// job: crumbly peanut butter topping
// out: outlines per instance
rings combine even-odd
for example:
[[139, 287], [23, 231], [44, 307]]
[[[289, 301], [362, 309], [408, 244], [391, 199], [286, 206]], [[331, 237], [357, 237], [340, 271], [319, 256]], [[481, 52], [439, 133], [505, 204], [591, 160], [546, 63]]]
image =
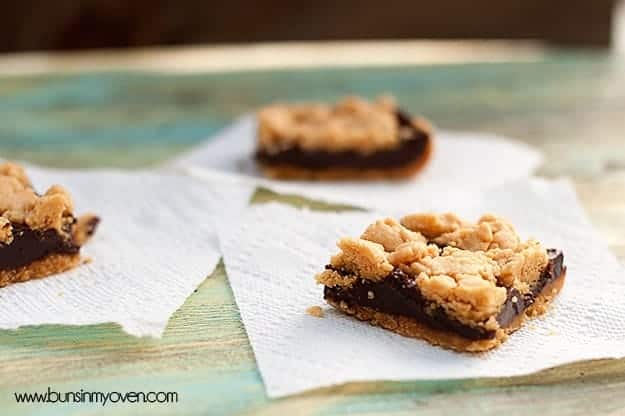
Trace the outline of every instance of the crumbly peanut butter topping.
[[[259, 147], [268, 152], [278, 152], [282, 150], [296, 147], [306, 151], [322, 150], [331, 152], [348, 151], [357, 151], [365, 154], [384, 149], [394, 148], [407, 133], [400, 130], [396, 115], [396, 103], [391, 97], [381, 97], [372, 102], [356, 97], [347, 97], [333, 106], [318, 104], [278, 104], [262, 108], [258, 114], [258, 139]], [[416, 125], [422, 125], [424, 121], [414, 121]]]
[[367, 240], [351, 238], [342, 238], [337, 245], [342, 251], [331, 258], [331, 265], [337, 268], [349, 271], [363, 278], [371, 280], [382, 280], [394, 269], [388, 260], [384, 247], [380, 244], [372, 242]]
[[490, 214], [483, 215], [476, 223], [470, 223], [459, 218], [455, 214], [448, 213], [444, 214], [412, 214], [403, 218], [401, 223], [410, 229], [422, 233], [439, 245], [456, 247], [472, 251], [485, 251], [496, 248], [515, 248], [519, 243], [519, 238], [513, 226], [505, 220]]
[[530, 288], [532, 284], [538, 280], [548, 263], [548, 257], [545, 249], [537, 240], [529, 240], [512, 249], [508, 248], [504, 249], [495, 248], [486, 252], [487, 255], [498, 263], [501, 269], [498, 279], [501, 284], [508, 287], [514, 287], [523, 293], [527, 292]]
[[360, 238], [344, 238], [337, 243], [341, 251], [331, 259], [331, 264], [336, 270], [347, 271], [348, 275], [332, 270], [326, 270], [317, 276], [317, 281], [328, 286], [338, 286], [351, 287], [357, 279], [380, 281], [388, 277], [393, 269], [397, 268], [414, 277], [418, 289], [423, 297], [446, 310], [451, 315], [464, 322], [477, 322], [488, 327], [496, 326], [495, 317], [506, 300], [508, 288], [515, 288], [525, 294], [547, 266], [548, 258], [545, 248], [535, 240], [521, 241], [513, 226], [505, 219], [489, 214], [484, 215], [475, 223], [464, 220], [451, 213], [441, 214], [414, 214], [403, 217], [400, 223], [391, 218], [376, 221], [367, 228]]
[[427, 238], [431, 238], [439, 236], [445, 233], [450, 233], [467, 224], [453, 213], [436, 214], [428, 213], [416, 213], [405, 216], [401, 219], [401, 223], [409, 229], [422, 234]]
[[72, 242], [76, 245], [81, 246], [85, 244], [93, 235], [97, 226], [100, 221], [99, 217], [93, 214], [84, 214], [77, 219], [75, 224], [72, 230]]
[[425, 258], [438, 256], [439, 252], [439, 248], [435, 245], [429, 244], [419, 241], [410, 241], [400, 245], [393, 251], [388, 254], [389, 263], [396, 267], [400, 267], [405, 271], [406, 267], [401, 266], [408, 266], [408, 268], [413, 264], [421, 261]]
[[323, 318], [324, 315], [323, 310], [320, 306], [312, 306], [308, 308], [307, 308], [306, 312], [311, 316], [318, 318]]
[[0, 219], [0, 243], [9, 244], [13, 239], [11, 223], [25, 224], [29, 227], [36, 230], [54, 229], [62, 233], [66, 224], [73, 221], [73, 204], [70, 196], [65, 189], [57, 185], [50, 187], [45, 194], [40, 196], [34, 192], [22, 167], [12, 163], [5, 163], [0, 165]]
[[414, 232], [404, 227], [393, 218], [385, 218], [387, 219], [379, 220], [369, 226], [361, 236], [360, 238], [366, 240], [381, 244], [386, 251], [394, 251], [399, 245], [411, 241], [419, 241], [425, 244], [426, 240], [425, 237], [419, 233]]
[[30, 182], [23, 167], [14, 163], [7, 162], [7, 163], [0, 164], [0, 176], [5, 176], [12, 177], [19, 181], [22, 185], [26, 187], [31, 187]]
[[470, 321], [483, 321], [496, 314], [506, 299], [507, 293], [506, 289], [497, 285], [496, 275], [500, 271], [497, 263], [490, 259], [483, 253], [464, 250], [448, 247], [443, 250], [441, 255], [425, 259], [419, 262], [417, 267], [412, 266], [414, 271], [421, 270], [417, 277], [417, 284], [422, 294], [426, 298], [434, 301], [452, 315], [460, 317]]

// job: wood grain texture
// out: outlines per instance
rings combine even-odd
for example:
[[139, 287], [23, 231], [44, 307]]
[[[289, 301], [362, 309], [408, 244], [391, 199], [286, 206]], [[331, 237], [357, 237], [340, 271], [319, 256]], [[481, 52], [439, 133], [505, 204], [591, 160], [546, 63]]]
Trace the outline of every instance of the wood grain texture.
[[[540, 173], [548, 176], [573, 175], [582, 202], [592, 220], [621, 259], [625, 259], [625, 147], [623, 143], [625, 100], [625, 73], [620, 62], [601, 56], [553, 56], [538, 63], [436, 66], [376, 69], [295, 71], [175, 76], [126, 73], [109, 73], [60, 76], [13, 77], [0, 80], [0, 157], [20, 158], [55, 166], [144, 166], [159, 163], [176, 152], [188, 148], [241, 114], [274, 99], [331, 99], [348, 92], [372, 96], [382, 91], [394, 92], [408, 109], [424, 113], [443, 127], [497, 132], [520, 138], [542, 148], [548, 158]], [[356, 383], [323, 389], [279, 400], [268, 400], [221, 264], [172, 317], [162, 340], [138, 339], [125, 335], [116, 325], [78, 326], [40, 326], [0, 332], [0, 409], [2, 414], [137, 414], [148, 409], [133, 405], [16, 405], [14, 391], [43, 391], [49, 386], [57, 391], [94, 390], [112, 391], [155, 390], [178, 391], [178, 404], [148, 406], [156, 414], [325, 414], [496, 414], [501, 415], [622, 414], [625, 410], [625, 359], [577, 363], [524, 377], [433, 382], [402, 382]], [[256, 204], [275, 199], [319, 209], [344, 209], [260, 190], [255, 196]]]

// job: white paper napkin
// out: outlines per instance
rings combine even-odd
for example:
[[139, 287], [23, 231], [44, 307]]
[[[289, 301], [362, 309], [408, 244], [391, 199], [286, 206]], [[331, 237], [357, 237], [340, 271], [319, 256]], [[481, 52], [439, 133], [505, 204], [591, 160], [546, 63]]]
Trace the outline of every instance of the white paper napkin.
[[170, 163], [200, 177], [210, 176], [209, 171], [218, 171], [242, 176], [257, 184], [279, 192], [298, 194], [325, 201], [344, 203], [364, 207], [392, 208], [397, 201], [417, 199], [424, 194], [430, 195], [439, 194], [442, 199], [452, 189], [470, 192], [488, 188], [530, 175], [542, 162], [541, 154], [526, 144], [494, 135], [440, 131], [436, 132], [434, 153], [430, 162], [416, 178], [402, 181], [350, 182], [319, 182], [270, 180], [263, 177], [254, 163], [256, 121], [253, 116], [245, 116], [204, 143]]
[[137, 336], [161, 337], [170, 317], [201, 282], [212, 272], [220, 257], [214, 221], [219, 212], [246, 205], [253, 191], [253, 187], [231, 187], [216, 183], [209, 186], [187, 177], [140, 172], [128, 173], [109, 171], [78, 172], [41, 169], [30, 167], [28, 172], [36, 189], [43, 190], [55, 183], [64, 185], [73, 196], [78, 214], [90, 211], [98, 214], [102, 221], [96, 235], [83, 249], [84, 254], [94, 260], [74, 270], [55, 276], [12, 285], [0, 289], [0, 329], [11, 329], [26, 325], [53, 324], [83, 325], [112, 322], [120, 324], [127, 333]]
[[[313, 278], [337, 251], [335, 243], [340, 236], [359, 236], [366, 226], [381, 214], [367, 213], [326, 214], [299, 210], [275, 204], [253, 206], [234, 224], [221, 224], [219, 231], [228, 276], [259, 366], [269, 397], [280, 397], [309, 389], [352, 381], [385, 380], [449, 379], [519, 375], [578, 360], [625, 356], [625, 284], [623, 269], [586, 220], [569, 183], [529, 180], [476, 196], [459, 206], [437, 206], [439, 210], [452, 210], [474, 220], [485, 211], [507, 216], [516, 225], [523, 238], [536, 237], [547, 246], [563, 249], [568, 270], [566, 285], [548, 314], [527, 324], [498, 349], [479, 355], [457, 353], [431, 346], [424, 341], [406, 338], [348, 317], [332, 310], [322, 299], [322, 287], [316, 285]], [[313, 305], [323, 305], [326, 313], [322, 319], [309, 316], [304, 310]], [[403, 213], [412, 211], [408, 203]]]

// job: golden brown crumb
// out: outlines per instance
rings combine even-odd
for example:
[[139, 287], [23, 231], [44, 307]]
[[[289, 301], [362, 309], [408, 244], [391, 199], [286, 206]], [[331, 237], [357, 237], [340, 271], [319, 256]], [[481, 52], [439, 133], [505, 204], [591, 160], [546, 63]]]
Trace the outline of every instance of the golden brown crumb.
[[312, 306], [308, 308], [307, 308], [306, 312], [311, 316], [319, 318], [322, 318], [324, 315], [323, 309], [319, 306]]
[[452, 213], [438, 214], [427, 213], [423, 214], [414, 214], [406, 216], [402, 219], [402, 224], [411, 230], [419, 232], [441, 245], [448, 245], [473, 251], [483, 251], [494, 248], [514, 248], [519, 243], [519, 239], [513, 226], [505, 220], [490, 214], [483, 215], [476, 223], [471, 223], [461, 219]]
[[491, 214], [487, 214], [478, 219], [478, 224], [487, 224], [491, 230], [492, 238], [489, 245], [489, 249], [498, 248], [514, 248], [519, 244], [520, 240], [514, 226], [504, 219]]
[[0, 215], [5, 217], [10, 221], [20, 223], [24, 223], [27, 215], [32, 209], [38, 197], [32, 189], [24, 186], [18, 179], [8, 176], [0, 176]]
[[400, 245], [409, 241], [418, 241], [424, 243], [426, 242], [425, 237], [419, 233], [407, 229], [394, 219], [390, 218], [385, 218], [387, 219], [379, 220], [369, 226], [361, 236], [360, 238], [366, 240], [378, 243], [382, 245], [386, 251], [391, 252], [395, 250]]
[[382, 149], [389, 149], [398, 146], [400, 142], [398, 131], [399, 126], [396, 115], [396, 104], [386, 96], [372, 102], [356, 97], [347, 97], [333, 106], [318, 104], [277, 104], [261, 109], [258, 114], [258, 135], [259, 147], [268, 152], [275, 152], [294, 147], [309, 151], [320, 150], [334, 152], [351, 150], [363, 153], [369, 153]]
[[72, 235], [72, 240], [74, 244], [81, 246], [85, 244], [91, 237], [100, 221], [99, 217], [93, 214], [85, 214], [78, 218], [73, 228]]
[[424, 259], [418, 262], [420, 272], [417, 277], [417, 284], [423, 296], [438, 303], [454, 316], [463, 318], [469, 321], [483, 321], [496, 314], [506, 299], [507, 292], [505, 288], [497, 286], [496, 274], [500, 271], [497, 263], [490, 259], [482, 253], [452, 248], [446, 248], [440, 256]]
[[417, 213], [415, 214], [407, 215], [400, 220], [402, 224], [409, 229], [420, 233], [429, 238], [433, 238], [445, 233], [448, 233], [454, 231], [466, 223], [452, 213], [437, 214], [431, 213]]
[[486, 252], [486, 255], [493, 259], [500, 265], [501, 271], [497, 277], [501, 285], [509, 287], [514, 287], [523, 293], [527, 292], [532, 284], [538, 279], [548, 263], [548, 257], [545, 248], [537, 241], [533, 240], [529, 240], [512, 249], [492, 249]]
[[487, 251], [493, 236], [492, 231], [488, 224], [477, 224], [464, 227], [462, 227], [452, 232], [444, 234], [435, 238], [433, 241], [439, 245], [455, 247], [471, 251]]
[[71, 211], [73, 211], [73, 202], [71, 197], [69, 193], [65, 188], [60, 185], [53, 185], [46, 191], [44, 196], [58, 196], [63, 199], [66, 207]]
[[519, 243], [519, 238], [513, 226], [503, 219], [487, 214], [482, 217], [476, 224], [466, 223], [449, 232], [442, 233], [434, 238], [434, 242], [441, 245], [447, 245], [473, 251], [486, 251], [490, 249], [499, 248], [504, 249], [509, 248], [514, 249]]
[[342, 238], [337, 245], [342, 251], [331, 259], [331, 263], [333, 266], [347, 270], [357, 274], [363, 278], [373, 280], [381, 280], [389, 274], [393, 270], [393, 266], [388, 261], [383, 246], [380, 244], [361, 239], [347, 238]]
[[25, 170], [21, 166], [11, 162], [6, 162], [0, 165], [0, 176], [12, 177], [19, 181], [24, 187], [31, 187], [30, 182], [26, 174]]
[[317, 283], [325, 286], [334, 287], [340, 286], [341, 287], [351, 287], [358, 278], [358, 277], [354, 275], [350, 275], [342, 274], [336, 271], [332, 270], [324, 270], [324, 271], [316, 275], [316, 279]]
[[31, 210], [26, 216], [26, 223], [30, 228], [38, 230], [50, 229], [54, 229], [58, 231], [62, 231], [67, 223], [73, 221], [71, 207], [67, 199], [64, 195], [58, 194], [47, 195], [47, 194], [36, 200]]
[[437, 246], [418, 241], [410, 241], [398, 246], [395, 251], [394, 251], [388, 255], [389, 262], [395, 266], [406, 265], [421, 261], [423, 258], [428, 257], [438, 256], [439, 250]]

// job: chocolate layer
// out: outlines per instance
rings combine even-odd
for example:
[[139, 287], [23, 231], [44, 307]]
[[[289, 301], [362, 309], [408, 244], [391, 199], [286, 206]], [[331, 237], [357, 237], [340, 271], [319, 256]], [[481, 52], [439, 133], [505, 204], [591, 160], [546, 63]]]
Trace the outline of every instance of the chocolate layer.
[[566, 268], [563, 264], [564, 257], [561, 251], [553, 249], [548, 249], [547, 252], [549, 259], [547, 266], [535, 284], [530, 289], [528, 294], [522, 295], [515, 289], [509, 289], [506, 301], [498, 315], [497, 320], [501, 327], [507, 327], [521, 313], [534, 303], [535, 299], [547, 285], [551, 283], [563, 274]]
[[398, 123], [401, 127], [410, 129], [412, 134], [407, 138], [402, 140], [397, 148], [377, 151], [370, 154], [365, 154], [355, 151], [328, 152], [324, 151], [305, 151], [296, 146], [276, 153], [270, 153], [260, 148], [255, 155], [257, 161], [268, 166], [289, 165], [314, 170], [332, 168], [379, 169], [388, 168], [400, 168], [408, 165], [418, 159], [426, 150], [429, 139], [429, 134], [415, 127], [408, 116], [401, 112], [397, 112]]
[[60, 234], [55, 230], [49, 230], [41, 231], [33, 230], [23, 224], [13, 223], [13, 240], [9, 245], [0, 244], [0, 270], [12, 269], [24, 266], [43, 258], [51, 254], [74, 254], [78, 252], [80, 247], [74, 244], [71, 239]]
[[[325, 286], [324, 291], [324, 298], [340, 302], [344, 300], [348, 305], [369, 307], [384, 313], [407, 316], [436, 329], [451, 331], [471, 340], [490, 339], [495, 337], [495, 331], [476, 326], [471, 326], [460, 322], [447, 314], [443, 308], [425, 299], [421, 294], [416, 283], [415, 277], [408, 275], [399, 269], [395, 269], [382, 281], [376, 282], [360, 279], [349, 288]], [[515, 289], [509, 289], [506, 301], [496, 319], [501, 327], [505, 328], [511, 324], [513, 320], [527, 309], [541, 292], [545, 286], [559, 278], [564, 270], [562, 251], [548, 249], [549, 261], [548, 265], [528, 294], [524, 296]], [[336, 269], [329, 265], [325, 267], [346, 274], [347, 272]]]

